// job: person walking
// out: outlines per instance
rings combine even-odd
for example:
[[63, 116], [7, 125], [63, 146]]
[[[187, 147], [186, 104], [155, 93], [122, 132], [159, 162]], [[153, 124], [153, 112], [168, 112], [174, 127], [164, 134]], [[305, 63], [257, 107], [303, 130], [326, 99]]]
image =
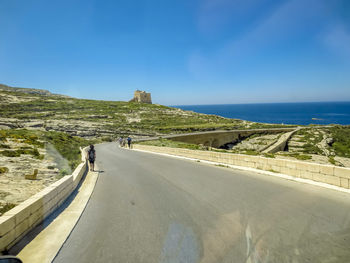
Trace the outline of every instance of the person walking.
[[90, 145], [90, 149], [88, 151], [88, 156], [90, 167], [90, 171], [94, 171], [94, 164], [96, 157], [96, 152], [94, 146], [95, 145]]
[[129, 150], [130, 148], [131, 150], [131, 144], [132, 140], [130, 136], [128, 136], [127, 141]]

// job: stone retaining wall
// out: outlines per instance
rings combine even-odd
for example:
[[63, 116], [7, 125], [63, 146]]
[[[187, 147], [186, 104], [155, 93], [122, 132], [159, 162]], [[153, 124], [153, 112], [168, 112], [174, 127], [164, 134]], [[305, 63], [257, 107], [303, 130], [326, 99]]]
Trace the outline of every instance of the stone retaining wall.
[[293, 160], [278, 159], [238, 154], [216, 152], [212, 151], [205, 151], [184, 149], [178, 148], [160, 147], [135, 144], [133, 149], [137, 149], [160, 153], [163, 153], [210, 161], [226, 164], [248, 167], [267, 171], [271, 171], [300, 178], [308, 179], [337, 186], [340, 187], [349, 189], [350, 169], [331, 165], [325, 165]]
[[0, 217], [0, 252], [9, 249], [28, 233], [32, 229], [39, 224], [65, 201], [75, 189], [88, 169], [85, 157], [85, 149], [81, 149], [82, 155], [82, 161], [71, 175], [65, 176], [28, 199], [7, 212]]

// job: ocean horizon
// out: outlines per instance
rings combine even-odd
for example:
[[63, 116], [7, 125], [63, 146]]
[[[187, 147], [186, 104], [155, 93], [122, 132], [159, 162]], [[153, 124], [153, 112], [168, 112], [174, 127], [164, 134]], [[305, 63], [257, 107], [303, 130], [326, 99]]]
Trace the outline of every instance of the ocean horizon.
[[172, 107], [193, 111], [198, 113], [211, 114], [229, 118], [238, 119], [256, 122], [279, 124], [291, 124], [302, 125], [317, 124], [324, 125], [331, 124], [350, 125], [350, 104], [349, 100], [344, 102], [311, 102], [277, 103], [261, 103], [239, 104], [220, 104], [198, 105], [177, 105]]

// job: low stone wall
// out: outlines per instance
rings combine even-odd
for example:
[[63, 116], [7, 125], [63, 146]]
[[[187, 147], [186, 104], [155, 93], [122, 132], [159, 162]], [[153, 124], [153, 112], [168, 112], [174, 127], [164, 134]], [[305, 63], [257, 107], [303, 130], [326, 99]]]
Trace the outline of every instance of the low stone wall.
[[81, 149], [82, 155], [82, 162], [71, 175], [64, 176], [64, 177], [47, 187], [41, 191], [7, 212], [0, 217], [0, 252], [9, 249], [28, 233], [32, 229], [39, 224], [56, 209], [60, 206], [75, 189], [88, 169], [85, 157], [85, 149]]
[[216, 162], [220, 163], [253, 168], [267, 171], [271, 171], [300, 178], [308, 179], [337, 186], [340, 187], [349, 189], [350, 169], [346, 168], [329, 165], [316, 164], [307, 162], [281, 159], [269, 158], [258, 156], [254, 156], [238, 154], [216, 152], [210, 151], [191, 150], [187, 149], [163, 147], [150, 146], [135, 144], [134, 149], [144, 150], [153, 152], [170, 154], [180, 156]]

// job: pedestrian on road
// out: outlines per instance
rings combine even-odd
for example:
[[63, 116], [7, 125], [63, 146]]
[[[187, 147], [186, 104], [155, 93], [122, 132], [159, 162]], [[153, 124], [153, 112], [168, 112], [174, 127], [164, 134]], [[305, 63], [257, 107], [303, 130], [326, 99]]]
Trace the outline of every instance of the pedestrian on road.
[[90, 167], [90, 171], [94, 171], [94, 164], [96, 157], [96, 152], [94, 146], [95, 145], [90, 145], [90, 149], [88, 151], [88, 156]]
[[131, 149], [131, 144], [132, 140], [130, 136], [128, 136], [127, 140], [128, 144], [128, 148]]
[[119, 143], [119, 147], [122, 147], [123, 138], [121, 136], [118, 141]]

